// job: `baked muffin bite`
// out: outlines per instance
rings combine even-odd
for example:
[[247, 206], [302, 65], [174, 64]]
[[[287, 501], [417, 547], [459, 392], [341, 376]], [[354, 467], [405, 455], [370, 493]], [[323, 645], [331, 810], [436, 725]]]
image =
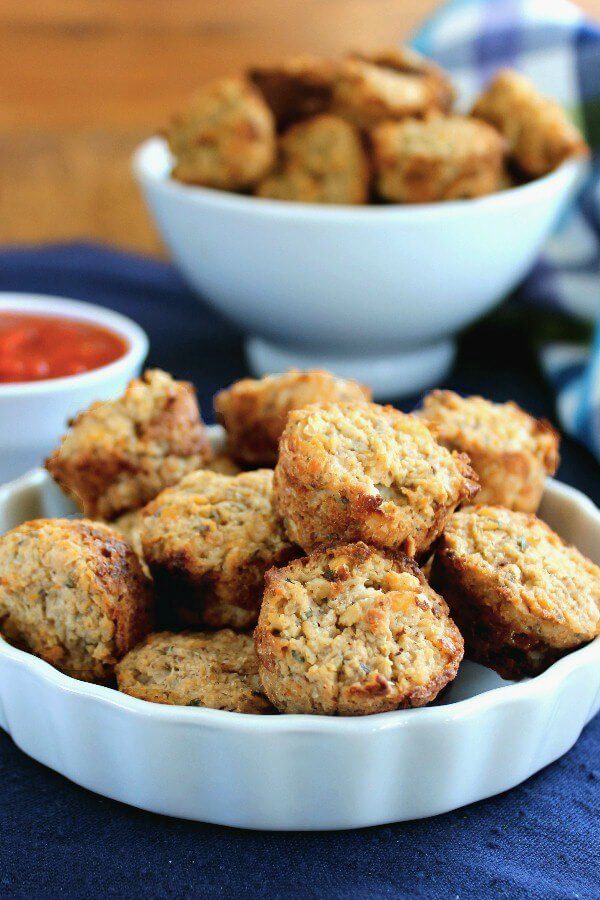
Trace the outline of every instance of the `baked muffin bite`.
[[276, 63], [250, 67], [248, 77], [260, 91], [274, 115], [279, 129], [284, 129], [295, 122], [327, 111], [330, 105], [336, 66], [332, 61], [305, 54], [288, 58]]
[[347, 55], [349, 59], [362, 61], [404, 76], [414, 76], [421, 79], [421, 84], [425, 83], [427, 87], [428, 102], [425, 110], [421, 107], [413, 113], [416, 115], [421, 112], [428, 113], [434, 111], [445, 113], [449, 112], [456, 96], [456, 92], [448, 74], [432, 60], [424, 56], [417, 51], [407, 46], [392, 47], [371, 53], [354, 52]]
[[134, 551], [140, 560], [145, 574], [149, 574], [143, 558], [143, 551], [141, 541], [141, 530], [143, 522], [143, 508], [131, 511], [117, 518], [110, 523], [110, 527], [124, 539]]
[[[140, 558], [145, 573], [149, 575], [149, 571], [144, 560], [141, 534], [144, 521], [144, 507], [122, 515], [111, 523], [111, 527], [125, 539]], [[223, 453], [215, 456], [206, 468], [211, 471], [225, 475], [236, 475], [241, 471], [231, 457]]]
[[463, 639], [448, 614], [447, 604], [429, 587], [415, 562], [402, 554], [387, 555], [359, 543], [316, 552], [267, 574], [265, 595], [255, 636], [261, 680], [268, 697], [281, 712], [350, 715], [362, 715], [424, 705], [432, 701], [443, 687], [455, 677], [463, 654]]
[[286, 373], [266, 376], [260, 379], [246, 378], [219, 392], [215, 398], [215, 409], [218, 419], [227, 431], [229, 453], [243, 464], [251, 466], [274, 466], [277, 460], [279, 442], [289, 412], [315, 402], [350, 401], [360, 402], [371, 399], [371, 392], [369, 388], [354, 381], [337, 377], [323, 370], [298, 371], [292, 370]]
[[450, 108], [453, 97], [453, 91], [449, 82], [439, 68], [413, 51], [405, 49], [370, 55], [355, 54], [341, 63], [336, 73], [332, 101], [332, 111], [363, 129], [369, 129], [384, 121], [402, 119], [408, 116], [423, 116], [433, 111], [444, 111]]
[[537, 675], [570, 650], [592, 639], [600, 633], [600, 569], [573, 547], [568, 545], [535, 515], [512, 511], [498, 506], [475, 506], [458, 511], [446, 525], [434, 558], [431, 576], [431, 585], [443, 595], [464, 638], [467, 657], [492, 668], [505, 678], [514, 679]]
[[217, 453], [214, 457], [207, 465], [206, 468], [216, 473], [226, 475], [236, 475], [241, 471], [240, 467], [229, 453]]
[[478, 396], [464, 398], [451, 391], [434, 390], [424, 398], [422, 409], [416, 412], [431, 428], [436, 439], [449, 449], [466, 452], [481, 484], [477, 499], [478, 504], [498, 505], [527, 512], [535, 512], [541, 500], [546, 476], [554, 474], [559, 464], [559, 437], [548, 421], [535, 419], [513, 402], [497, 404]]
[[252, 636], [226, 629], [213, 632], [182, 633], [163, 632], [153, 634], [127, 654], [116, 668], [117, 683], [120, 691], [143, 700], [161, 704], [210, 708], [245, 713], [267, 713], [275, 712], [263, 692], [258, 673], [258, 664]]
[[204, 424], [201, 419], [193, 386], [186, 382], [176, 382], [166, 373], [159, 370], [148, 370], [141, 378], [132, 380], [122, 396], [116, 400], [94, 403], [70, 422], [70, 428], [55, 451], [46, 461], [46, 468], [62, 488], [73, 498], [87, 517], [111, 520], [148, 502], [164, 488], [177, 482], [187, 473], [207, 463], [212, 455]]
[[375, 546], [422, 555], [440, 534], [449, 515], [460, 505], [474, 497], [478, 487], [477, 478], [464, 454], [452, 453], [437, 443], [426, 425], [414, 416], [404, 414], [391, 407], [374, 404], [331, 403], [311, 406], [290, 413], [281, 439], [274, 479], [275, 500], [290, 540], [300, 545], [306, 552], [338, 542], [362, 540]]
[[259, 184], [255, 192], [257, 196], [273, 199], [317, 203], [362, 204], [368, 201], [370, 175], [369, 162], [358, 131], [351, 124], [336, 116], [324, 114], [300, 122], [290, 127], [279, 139], [279, 161], [274, 171]]
[[400, 122], [384, 122], [372, 131], [371, 138], [377, 191], [382, 198], [395, 202], [418, 203], [477, 197], [499, 190], [504, 171], [504, 141], [496, 130], [484, 122], [459, 116], [433, 116], [423, 120], [411, 118]]
[[473, 115], [488, 122], [500, 131], [506, 139], [511, 157], [523, 173], [531, 177], [541, 176], [553, 170], [570, 156], [587, 154], [588, 150], [585, 140], [560, 106], [552, 100], [541, 95], [530, 81], [518, 72], [506, 69], [499, 72], [473, 106]]
[[232, 191], [250, 189], [269, 171], [275, 159], [275, 123], [271, 111], [260, 93], [243, 79], [232, 77], [208, 82], [197, 91], [184, 111], [173, 117], [166, 130], [165, 135], [174, 158], [173, 177], [183, 182]]
[[246, 629], [256, 622], [262, 596], [265, 572], [272, 567], [286, 562], [297, 553], [287, 539], [272, 503], [272, 470], [258, 470], [231, 477], [200, 469], [185, 477], [178, 485], [163, 492], [145, 509], [141, 537], [144, 556], [154, 579], [161, 618], [169, 625], [189, 627], [204, 624], [214, 627], [232, 626], [237, 629]]
[[101, 683], [111, 680], [116, 662], [148, 633], [151, 623], [151, 596], [149, 584], [132, 549], [108, 526], [83, 520], [57, 519], [39, 519], [22, 524], [0, 537], [0, 631], [7, 640], [32, 652], [65, 673], [81, 680]]

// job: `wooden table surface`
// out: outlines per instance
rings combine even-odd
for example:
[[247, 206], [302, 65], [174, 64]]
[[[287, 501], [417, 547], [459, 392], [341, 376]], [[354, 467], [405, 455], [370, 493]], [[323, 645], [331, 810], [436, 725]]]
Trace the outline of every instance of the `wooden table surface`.
[[[242, 70], [249, 62], [274, 60], [285, 54], [307, 51], [328, 54], [350, 49], [389, 46], [406, 37], [437, 4], [436, 0], [92, 0], [1, 0], [0, 15], [0, 243], [89, 238], [154, 253], [161, 248], [129, 173], [129, 157], [133, 146], [160, 126], [196, 85], [208, 78]], [[584, 0], [581, 5], [600, 18], [600, 0]]]

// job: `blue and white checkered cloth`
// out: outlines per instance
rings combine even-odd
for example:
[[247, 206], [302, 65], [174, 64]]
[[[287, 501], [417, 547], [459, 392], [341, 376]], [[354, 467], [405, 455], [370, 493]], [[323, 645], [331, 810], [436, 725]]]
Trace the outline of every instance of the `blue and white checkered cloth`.
[[600, 29], [567, 0], [450, 0], [427, 22], [412, 42], [414, 47], [449, 69], [457, 86], [462, 103], [466, 109], [499, 67], [512, 66], [527, 75], [543, 93], [556, 99], [569, 112], [585, 134], [594, 151], [590, 174], [577, 202], [563, 218], [519, 295], [527, 303], [566, 315], [595, 327], [595, 336], [589, 344], [575, 344], [562, 340], [542, 347], [541, 364], [557, 392], [557, 413], [565, 430], [585, 443], [600, 461]]

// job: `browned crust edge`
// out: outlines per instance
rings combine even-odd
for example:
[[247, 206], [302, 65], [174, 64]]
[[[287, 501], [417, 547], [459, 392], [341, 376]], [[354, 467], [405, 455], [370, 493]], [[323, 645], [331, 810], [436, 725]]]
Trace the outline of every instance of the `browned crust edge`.
[[[531, 635], [513, 630], [497, 615], [489, 604], [482, 603], [475, 585], [469, 577], [468, 568], [460, 558], [444, 545], [443, 535], [436, 549], [431, 571], [430, 583], [434, 590], [445, 598], [452, 616], [464, 638], [466, 658], [493, 669], [504, 679], [513, 680], [536, 676], [545, 670], [568, 651], [553, 648]], [[502, 600], [503, 592], [499, 591], [498, 596]]]

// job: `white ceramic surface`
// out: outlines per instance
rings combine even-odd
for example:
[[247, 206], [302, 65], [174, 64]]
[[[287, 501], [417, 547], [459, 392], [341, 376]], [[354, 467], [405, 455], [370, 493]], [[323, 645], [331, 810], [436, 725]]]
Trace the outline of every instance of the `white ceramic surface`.
[[[600, 705], [600, 638], [560, 660], [539, 677], [512, 685], [484, 667], [463, 662], [458, 676], [440, 702], [428, 708], [393, 712], [355, 719], [308, 716], [254, 716], [206, 709], [159, 706], [71, 679], [34, 657], [0, 641], [0, 723], [24, 752], [86, 788], [137, 807], [174, 816], [239, 827], [277, 830], [354, 828], [435, 815], [510, 789], [569, 750]], [[600, 564], [600, 511], [580, 493], [556, 481], [548, 481], [541, 514], [558, 531]], [[56, 516], [74, 511], [44, 471], [37, 470], [0, 489], [0, 532], [34, 516]]]
[[13, 478], [38, 464], [57, 444], [70, 418], [96, 400], [110, 399], [119, 395], [129, 380], [139, 373], [148, 351], [148, 340], [142, 329], [129, 319], [112, 311], [89, 303], [47, 296], [12, 293], [0, 293], [0, 311], [12, 311], [61, 316], [91, 322], [109, 328], [125, 339], [128, 349], [124, 356], [110, 364], [83, 374], [34, 382], [0, 384], [0, 482]]
[[249, 346], [249, 359], [258, 375], [273, 369], [275, 358], [279, 370], [295, 365], [302, 367], [307, 357], [339, 373], [370, 371], [370, 382], [377, 396], [410, 393], [438, 382], [453, 360], [449, 340], [457, 331], [494, 306], [526, 275], [581, 175], [582, 163], [570, 161], [545, 178], [483, 198], [424, 205], [330, 206], [273, 201], [180, 184], [170, 178], [171, 161], [165, 142], [155, 137], [137, 148], [132, 166], [158, 228], [180, 270], [193, 288], [255, 339]]

